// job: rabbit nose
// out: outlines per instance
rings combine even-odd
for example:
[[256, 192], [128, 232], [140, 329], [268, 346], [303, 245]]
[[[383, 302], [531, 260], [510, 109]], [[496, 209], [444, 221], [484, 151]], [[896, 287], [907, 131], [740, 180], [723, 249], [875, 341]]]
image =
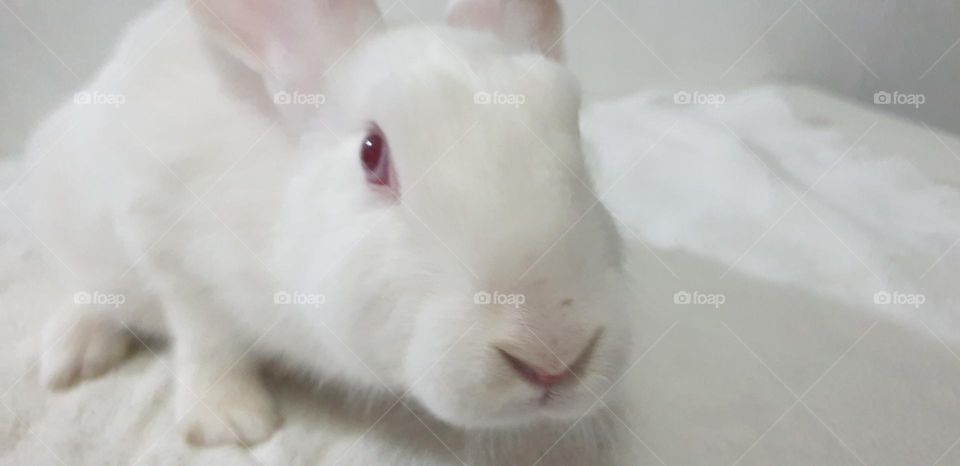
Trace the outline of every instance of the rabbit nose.
[[510, 351], [499, 346], [494, 346], [505, 360], [518, 374], [531, 383], [548, 389], [568, 380], [572, 377], [577, 377], [589, 363], [603, 334], [603, 328], [598, 328], [586, 344], [576, 354], [564, 351], [560, 354], [577, 355], [566, 362], [551, 350], [550, 356], [540, 355], [548, 359], [541, 359], [539, 364], [531, 363], [529, 358], [517, 356], [517, 351], [525, 353], [517, 348], [508, 347]]
[[561, 371], [552, 373], [548, 372], [530, 364], [503, 350], [498, 348], [499, 352], [514, 369], [518, 373], [531, 383], [547, 388], [551, 387], [558, 384], [573, 374], [569, 368], [565, 368]]

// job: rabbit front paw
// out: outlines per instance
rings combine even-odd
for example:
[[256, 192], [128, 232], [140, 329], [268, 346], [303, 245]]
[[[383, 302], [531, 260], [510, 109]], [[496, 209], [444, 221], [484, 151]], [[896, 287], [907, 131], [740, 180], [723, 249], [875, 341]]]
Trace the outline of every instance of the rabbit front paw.
[[177, 393], [177, 400], [181, 429], [188, 443], [203, 446], [230, 444], [238, 444], [247, 447], [265, 440], [280, 426], [281, 418], [276, 410], [272, 397], [255, 374], [240, 373], [242, 374], [229, 374], [218, 381], [204, 391], [195, 391], [185, 386], [180, 386]]
[[44, 328], [43, 346], [40, 361], [39, 377], [43, 385], [53, 390], [66, 388], [83, 379], [91, 378], [102, 374], [123, 361], [132, 347], [132, 336], [118, 324], [107, 317], [93, 313], [74, 312], [55, 316]]

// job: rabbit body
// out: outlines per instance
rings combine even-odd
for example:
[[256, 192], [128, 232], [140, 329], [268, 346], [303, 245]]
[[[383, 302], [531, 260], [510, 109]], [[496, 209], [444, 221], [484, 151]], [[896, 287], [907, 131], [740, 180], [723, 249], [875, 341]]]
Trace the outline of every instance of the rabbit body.
[[[484, 34], [444, 27], [383, 29], [361, 9], [348, 11], [350, 44], [306, 46], [292, 42], [264, 42], [264, 47], [225, 44], [209, 24], [222, 20], [239, 39], [260, 27], [225, 3], [211, 2], [217, 18], [200, 18], [180, 3], [168, 0], [132, 25], [111, 60], [78, 95], [88, 99], [65, 104], [40, 127], [31, 142], [32, 172], [23, 185], [31, 206], [29, 222], [75, 290], [73, 306], [57, 313], [45, 330], [40, 379], [51, 388], [61, 388], [116, 366], [139, 335], [164, 335], [172, 341], [178, 415], [187, 440], [200, 444], [255, 443], [267, 438], [281, 422], [257, 369], [271, 359], [320, 381], [330, 379], [370, 398], [412, 397], [440, 422], [492, 438], [530, 438], [529, 451], [510, 451], [507, 462], [557, 449], [548, 461], [609, 462], [607, 442], [589, 434], [605, 423], [599, 401], [623, 372], [630, 341], [617, 316], [629, 306], [620, 269], [620, 242], [609, 215], [592, 194], [577, 127], [579, 95], [574, 78], [559, 65]], [[382, 187], [367, 183], [358, 154], [374, 126], [387, 138], [393, 180]], [[554, 443], [569, 428], [578, 434]]]

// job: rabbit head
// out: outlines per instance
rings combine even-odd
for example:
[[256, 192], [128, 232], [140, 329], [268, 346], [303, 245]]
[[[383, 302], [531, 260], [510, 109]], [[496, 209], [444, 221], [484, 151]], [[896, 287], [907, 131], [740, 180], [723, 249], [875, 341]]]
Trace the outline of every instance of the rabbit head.
[[297, 110], [279, 110], [301, 135], [299, 167], [290, 184], [276, 234], [277, 269], [291, 288], [324, 295], [324, 306], [304, 306], [296, 312], [330, 342], [328, 354], [317, 354], [340, 379], [411, 395], [439, 419], [463, 427], [493, 427], [523, 424], [542, 419], [575, 419], [587, 413], [622, 374], [630, 343], [622, 315], [630, 306], [621, 265], [621, 243], [611, 216], [594, 195], [578, 131], [579, 91], [574, 77], [555, 60], [559, 58], [559, 10], [553, 1], [462, 0], [451, 7], [448, 26], [385, 29], [372, 1], [308, 1], [213, 1], [207, 23], [225, 22], [233, 32], [220, 35], [245, 62], [261, 70], [267, 88]]

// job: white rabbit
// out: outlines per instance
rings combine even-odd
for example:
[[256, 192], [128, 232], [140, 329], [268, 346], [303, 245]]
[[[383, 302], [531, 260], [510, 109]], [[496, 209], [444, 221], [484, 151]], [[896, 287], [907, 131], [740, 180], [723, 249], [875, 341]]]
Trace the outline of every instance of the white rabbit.
[[[84, 99], [64, 105], [40, 128], [31, 145], [36, 164], [27, 179], [32, 205], [29, 224], [77, 284], [76, 305], [55, 315], [46, 328], [40, 378], [55, 389], [105, 371], [122, 360], [136, 333], [166, 335], [172, 343], [178, 408], [187, 439], [198, 444], [253, 443], [267, 438], [281, 422], [257, 372], [263, 360], [276, 360], [320, 380], [333, 380], [369, 397], [410, 396], [441, 421], [469, 432], [531, 432], [540, 425], [571, 426], [586, 415], [607, 412], [598, 401], [625, 371], [630, 339], [623, 315], [631, 306], [621, 268], [621, 244], [610, 216], [592, 193], [578, 130], [579, 91], [572, 75], [549, 57], [559, 58], [560, 12], [553, 0], [462, 0], [451, 5], [449, 26], [385, 29], [373, 0], [206, 0], [189, 6], [168, 0], [132, 26], [112, 60], [83, 91]], [[580, 439], [594, 450], [604, 442]]]

